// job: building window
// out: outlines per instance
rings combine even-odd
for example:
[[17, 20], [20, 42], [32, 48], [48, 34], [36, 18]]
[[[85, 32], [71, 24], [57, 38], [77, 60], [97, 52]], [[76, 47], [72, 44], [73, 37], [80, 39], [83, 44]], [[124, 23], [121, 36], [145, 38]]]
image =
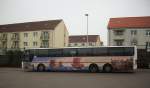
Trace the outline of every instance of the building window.
[[33, 42], [33, 46], [37, 46], [37, 42]]
[[116, 46], [123, 46], [123, 40], [115, 40], [116, 44]]
[[45, 31], [43, 32], [42, 33], [41, 38], [45, 40], [48, 40], [49, 38], [49, 32]]
[[85, 43], [82, 43], [82, 46], [85, 46]]
[[2, 38], [5, 38], [3, 39], [7, 38], [7, 34], [3, 33], [5, 34], [2, 34]]
[[94, 42], [93, 41], [92, 46], [96, 46], [96, 42]]
[[136, 35], [137, 34], [137, 30], [131, 30], [131, 35]]
[[24, 46], [28, 46], [28, 42], [24, 42]]
[[36, 37], [38, 36], [38, 32], [33, 32], [33, 36]]
[[121, 30], [115, 30], [114, 33], [115, 31], [115, 35], [123, 35], [123, 32], [125, 31]]
[[28, 33], [24, 33], [24, 37], [28, 37]]
[[7, 41], [2, 41], [2, 48], [7, 48]]
[[93, 46], [93, 45], [90, 41], [89, 46]]
[[45, 32], [44, 30], [43, 35], [48, 37], [49, 35], [49, 34], [46, 30]]
[[71, 44], [67, 45], [70, 47], [71, 47]]
[[79, 44], [75, 43], [74, 46], [77, 46]]
[[48, 48], [49, 46], [49, 42], [47, 41], [43, 41], [42, 48]]
[[17, 37], [17, 33], [14, 33], [12, 34], [14, 39], [15, 38]]
[[132, 42], [131, 40], [131, 45], [133, 46], [138, 44], [137, 40], [133, 40]]
[[147, 47], [150, 47], [150, 42], [146, 42]]
[[150, 30], [146, 30], [146, 36], [150, 36]]

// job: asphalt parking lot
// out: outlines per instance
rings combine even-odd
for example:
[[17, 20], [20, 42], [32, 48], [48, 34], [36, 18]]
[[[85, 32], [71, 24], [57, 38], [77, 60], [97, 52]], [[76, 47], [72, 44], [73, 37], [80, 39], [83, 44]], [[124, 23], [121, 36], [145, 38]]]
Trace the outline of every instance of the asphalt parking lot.
[[0, 88], [150, 88], [150, 69], [137, 69], [139, 70], [135, 73], [95, 73], [77, 72], [23, 72], [21, 69], [17, 68], [0, 68]]

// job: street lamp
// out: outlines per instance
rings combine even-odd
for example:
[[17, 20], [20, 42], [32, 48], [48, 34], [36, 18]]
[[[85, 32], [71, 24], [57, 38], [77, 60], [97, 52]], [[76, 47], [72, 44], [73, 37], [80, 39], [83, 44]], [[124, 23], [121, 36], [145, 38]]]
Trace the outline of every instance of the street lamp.
[[88, 47], [88, 18], [89, 14], [85, 14], [85, 15], [87, 18], [87, 42], [86, 47]]

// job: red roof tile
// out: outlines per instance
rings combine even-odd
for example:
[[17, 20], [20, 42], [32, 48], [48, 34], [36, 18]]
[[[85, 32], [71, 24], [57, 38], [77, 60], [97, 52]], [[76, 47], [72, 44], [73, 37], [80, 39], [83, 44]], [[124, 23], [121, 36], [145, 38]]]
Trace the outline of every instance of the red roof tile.
[[54, 30], [54, 28], [63, 20], [50, 20], [46, 21], [42, 21], [32, 22], [20, 23], [12, 24], [0, 25], [0, 32], [18, 32], [27, 31], [31, 31], [46, 30]]
[[108, 29], [119, 28], [150, 28], [150, 16], [147, 16], [143, 17], [129, 17], [115, 18], [110, 18], [110, 20], [108, 24]]
[[[69, 43], [76, 43], [87, 42], [87, 35], [77, 35], [73, 36], [69, 36]], [[96, 42], [99, 37], [99, 35], [88, 35], [88, 41], [91, 42]]]

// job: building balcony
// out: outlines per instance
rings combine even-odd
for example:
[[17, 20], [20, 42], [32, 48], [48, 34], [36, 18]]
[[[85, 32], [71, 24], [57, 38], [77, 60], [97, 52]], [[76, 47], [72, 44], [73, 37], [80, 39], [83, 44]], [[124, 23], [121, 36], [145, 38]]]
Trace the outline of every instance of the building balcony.
[[40, 39], [43, 40], [49, 40], [49, 36], [41, 36]]
[[13, 41], [19, 41], [20, 39], [19, 33], [13, 33], [11, 39]]
[[19, 41], [21, 39], [18, 37], [12, 37], [11, 40], [14, 41]]
[[3, 41], [7, 41], [7, 36], [0, 36], [0, 40]]
[[2, 47], [0, 48], [7, 48], [7, 41], [2, 41], [0, 46]]
[[7, 45], [2, 45], [1, 48], [6, 49], [7, 47]]
[[19, 49], [21, 47], [17, 46], [11, 46], [11, 48], [15, 49]]
[[44, 45], [41, 45], [40, 48], [49, 48], [48, 44], [47, 46], [45, 45]]
[[124, 44], [124, 39], [114, 39], [114, 44], [112, 45], [117, 46], [123, 46]]
[[113, 39], [116, 40], [121, 40], [125, 39], [125, 36], [123, 35], [118, 35], [116, 36], [117, 35], [113, 36]]
[[19, 42], [17, 41], [13, 41], [11, 47], [12, 48], [19, 48]]
[[41, 35], [40, 39], [43, 40], [49, 40], [49, 33], [45, 31], [41, 33]]
[[49, 47], [49, 43], [47, 42], [42, 42], [40, 48], [48, 48]]
[[16, 49], [20, 48], [19, 45], [12, 45], [11, 48], [15, 48]]

